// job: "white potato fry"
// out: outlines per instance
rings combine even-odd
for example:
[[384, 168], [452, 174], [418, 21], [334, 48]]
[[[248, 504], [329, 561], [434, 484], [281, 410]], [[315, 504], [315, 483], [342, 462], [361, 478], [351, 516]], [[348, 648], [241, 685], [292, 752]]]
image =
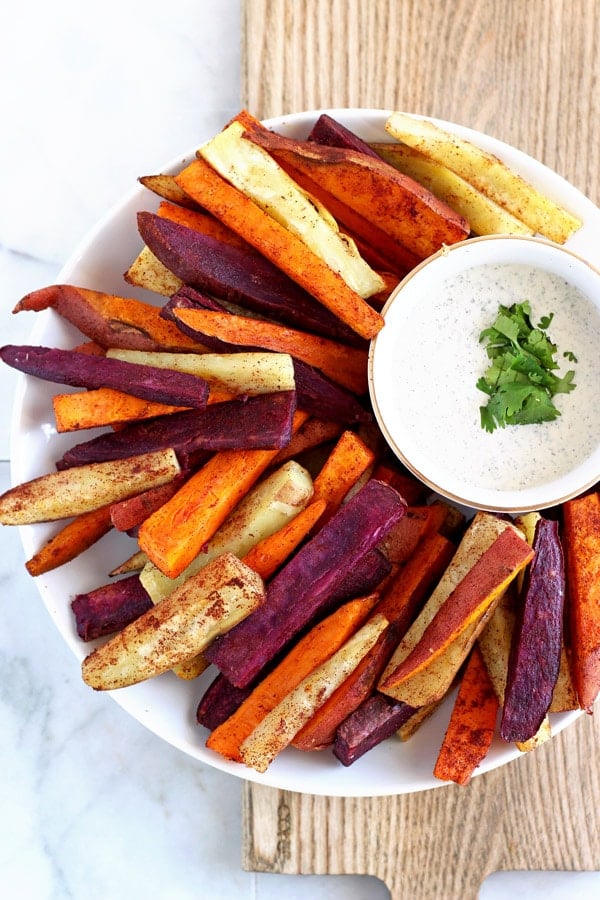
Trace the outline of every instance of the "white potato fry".
[[125, 361], [173, 370], [202, 377], [210, 384], [211, 388], [238, 394], [251, 396], [295, 389], [295, 381], [293, 360], [289, 354], [272, 352], [208, 353], [177, 353], [111, 349], [105, 355]]
[[123, 277], [131, 285], [145, 289], [169, 298], [183, 286], [183, 282], [178, 278], [152, 253], [148, 247], [144, 246]]
[[382, 158], [403, 173], [421, 184], [467, 219], [473, 233], [479, 235], [502, 234], [512, 234], [533, 235], [533, 229], [528, 226], [446, 166], [403, 144], [390, 142], [371, 145]]
[[376, 615], [364, 625], [334, 654], [300, 682], [277, 706], [266, 715], [239, 747], [244, 764], [263, 773], [279, 752], [289, 745], [297, 733], [310, 719], [315, 712], [348, 677], [373, 646], [389, 623], [383, 615]]
[[313, 495], [313, 484], [311, 476], [304, 467], [292, 460], [286, 463], [258, 484], [236, 507], [203, 550], [177, 578], [169, 578], [150, 562], [145, 565], [140, 576], [143, 585], [155, 604], [167, 596], [188, 578], [199, 571], [214, 558], [226, 552], [232, 553], [241, 558], [256, 544], [279, 529], [305, 507]]
[[181, 471], [175, 452], [170, 448], [122, 459], [84, 465], [46, 474], [8, 490], [0, 498], [0, 524], [20, 525], [51, 521], [79, 515], [172, 481]]
[[564, 243], [582, 224], [580, 220], [539, 191], [522, 177], [514, 172], [497, 157], [483, 150], [472, 143], [446, 131], [428, 119], [421, 119], [395, 111], [388, 119], [385, 127], [389, 134], [428, 157], [447, 166], [476, 188], [523, 222], [535, 232], [558, 243]]
[[261, 209], [302, 240], [307, 247], [342, 277], [348, 286], [365, 299], [381, 291], [384, 286], [383, 280], [361, 257], [354, 244], [341, 234], [334, 219], [321, 205], [307, 195], [264, 149], [243, 138], [244, 126], [238, 122], [233, 122], [198, 149], [197, 154], [212, 166], [222, 177], [257, 204]]
[[220, 634], [230, 629], [257, 608], [264, 599], [264, 584], [257, 574], [232, 554], [223, 554], [161, 602], [145, 613], [87, 656], [82, 664], [82, 676], [85, 683], [96, 690], [111, 690], [128, 686], [158, 675], [200, 653]]

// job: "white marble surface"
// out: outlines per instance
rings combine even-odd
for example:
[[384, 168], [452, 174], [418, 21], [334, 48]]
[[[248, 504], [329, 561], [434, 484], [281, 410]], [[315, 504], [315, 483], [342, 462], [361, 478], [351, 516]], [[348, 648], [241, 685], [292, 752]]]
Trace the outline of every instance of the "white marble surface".
[[[121, 898], [224, 898], [342, 898], [368, 900], [389, 896], [386, 888], [376, 879], [346, 876], [282, 876], [241, 871], [240, 781], [185, 757], [130, 719], [110, 698], [93, 694], [81, 684], [77, 664], [53, 626], [26, 571], [17, 530], [0, 530], [0, 716], [1, 896], [21, 900], [117, 900]], [[27, 342], [31, 318], [9, 315], [13, 305], [24, 293], [54, 281], [62, 265], [87, 230], [141, 175], [153, 171], [221, 126], [239, 107], [240, 10], [237, 0], [182, 0], [173, 7], [155, 1], [110, 0], [86, 5], [72, 0], [31, 0], [4, 11], [0, 40], [0, 265], [2, 289], [2, 343]], [[492, 876], [481, 889], [484, 900], [508, 897], [584, 898], [600, 895], [599, 875], [507, 874]], [[0, 370], [0, 491], [9, 485], [10, 415], [15, 373], [5, 367]]]

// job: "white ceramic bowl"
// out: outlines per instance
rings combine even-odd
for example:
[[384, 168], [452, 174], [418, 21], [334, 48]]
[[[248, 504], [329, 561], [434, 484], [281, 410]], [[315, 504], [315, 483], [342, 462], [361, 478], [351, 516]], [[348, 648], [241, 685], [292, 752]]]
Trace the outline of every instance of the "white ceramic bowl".
[[[442, 786], [431, 773], [451, 710], [451, 696], [407, 744], [389, 739], [347, 769], [340, 765], [329, 752], [303, 753], [290, 749], [281, 754], [264, 775], [227, 761], [204, 747], [206, 733], [195, 724], [196, 705], [213, 674], [206, 673], [196, 682], [183, 682], [171, 674], [111, 694], [118, 704], [151, 731], [195, 759], [239, 777], [283, 789], [335, 796], [378, 796], [412, 792]], [[58, 281], [155, 300], [153, 296], [125, 285], [122, 275], [141, 247], [135, 219], [137, 210], [155, 210], [158, 200], [138, 185], [85, 239], [59, 275]], [[54, 386], [32, 378], [20, 378], [14, 403], [12, 458], [12, 481], [16, 484], [51, 470], [55, 461], [74, 441], [73, 436], [56, 434], [51, 407]], [[109, 535], [71, 564], [36, 579], [40, 592], [51, 618], [74, 655], [74, 665], [90, 651], [77, 637], [69, 604], [73, 595], [107, 582], [107, 572], [134, 551], [134, 545], [121, 536]], [[599, 253], [600, 211], [585, 197], [555, 173], [519, 151], [488, 136], [445, 122], [439, 123], [497, 155], [582, 219], [585, 225], [569, 243], [572, 248], [592, 259]], [[384, 124], [389, 112], [378, 110], [333, 110], [326, 111], [368, 140], [386, 140]], [[31, 343], [70, 347], [80, 338], [63, 320], [51, 313], [36, 314]], [[313, 111], [271, 120], [268, 124], [289, 136], [305, 137], [320, 111]], [[479, 772], [486, 772], [519, 756], [514, 746], [495, 741]], [[34, 525], [21, 529], [27, 559], [56, 529], [50, 525]], [[567, 713], [552, 717], [553, 730], [560, 731], [579, 714]], [[176, 171], [193, 155], [195, 148], [165, 167], [164, 171]]]
[[[439, 494], [469, 507], [508, 512], [538, 510], [553, 506], [582, 492], [600, 480], [600, 412], [596, 400], [600, 376], [600, 273], [585, 260], [555, 243], [528, 237], [496, 236], [471, 239], [441, 250], [412, 271], [395, 290], [384, 308], [385, 326], [371, 345], [369, 368], [371, 397], [379, 425], [390, 446], [407, 468]], [[475, 385], [490, 364], [480, 332], [494, 323], [500, 304], [507, 307], [526, 300], [531, 304], [533, 324], [554, 313], [547, 332], [558, 348], [559, 376], [573, 368], [577, 387], [568, 394], [558, 394], [554, 399], [560, 414], [553, 422], [499, 427], [490, 433], [482, 428], [479, 409], [488, 399]], [[570, 362], [561, 355], [566, 350], [574, 352], [577, 361]]]

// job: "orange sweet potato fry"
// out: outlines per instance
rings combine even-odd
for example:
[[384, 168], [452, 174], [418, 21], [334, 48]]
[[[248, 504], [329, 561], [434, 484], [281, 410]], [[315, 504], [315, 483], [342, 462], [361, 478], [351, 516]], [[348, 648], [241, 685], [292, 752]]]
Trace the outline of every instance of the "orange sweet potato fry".
[[[218, 452], [199, 470], [188, 479], [172, 498], [141, 524], [138, 536], [139, 547], [145, 551], [149, 559], [168, 577], [175, 578], [182, 572], [216, 531], [225, 519], [269, 465], [276, 454], [277, 450], [231, 450]], [[295, 415], [295, 428], [299, 428], [307, 416], [298, 411]]]
[[308, 535], [320, 520], [327, 506], [326, 502], [322, 499], [313, 501], [278, 531], [256, 544], [243, 559], [246, 564], [257, 572], [265, 580], [269, 579]]
[[449, 723], [434, 769], [434, 776], [438, 779], [464, 785], [468, 783], [474, 771], [486, 756], [492, 741], [495, 729], [499, 704], [478, 647], [474, 646], [461, 681]]
[[111, 388], [99, 388], [94, 390], [55, 394], [52, 399], [53, 408], [57, 431], [61, 433], [77, 430], [109, 425], [119, 425], [138, 420], [180, 411], [184, 408], [144, 400]]
[[430, 494], [431, 490], [427, 486], [410, 474], [401, 472], [393, 467], [379, 462], [372, 476], [385, 482], [396, 489], [403, 497], [409, 506], [413, 506], [423, 503]]
[[369, 339], [375, 336], [383, 325], [383, 317], [345, 283], [343, 279], [309, 249], [302, 240], [294, 235], [263, 211], [252, 201], [218, 175], [204, 160], [196, 159], [177, 176], [177, 183], [197, 202], [248, 242], [364, 338]]
[[581, 709], [591, 712], [593, 704], [600, 690], [600, 492], [593, 492], [567, 502], [563, 505], [565, 550], [572, 652], [571, 660], [573, 681]]
[[327, 505], [327, 510], [321, 523], [329, 519], [339, 507], [348, 492], [375, 461], [375, 452], [365, 444], [358, 435], [350, 431], [344, 431], [335, 445], [318, 474], [314, 480], [314, 499], [324, 499]]
[[375, 604], [377, 595], [370, 596], [350, 601], [316, 625], [296, 643], [279, 664], [263, 679], [235, 712], [212, 732], [206, 742], [209, 748], [232, 760], [241, 761], [240, 745], [262, 719], [292, 690], [309, 674], [323, 662], [331, 657], [362, 624]]
[[23, 297], [15, 307], [13, 313], [24, 311], [38, 311], [51, 308], [81, 331], [86, 336], [106, 349], [113, 348], [202, 352], [203, 348], [199, 343], [184, 335], [174, 323], [160, 317], [160, 308], [133, 298], [125, 298], [85, 288], [68, 285], [52, 285], [33, 292]]
[[318, 184], [321, 188], [352, 209], [422, 260], [446, 245], [468, 238], [470, 229], [466, 220], [428, 190], [383, 161], [345, 148], [332, 147], [290, 139], [266, 130], [260, 131], [253, 129], [247, 133], [249, 139], [265, 149], [282, 165], [284, 161]]
[[34, 577], [48, 572], [61, 566], [74, 559], [111, 530], [112, 524], [110, 513], [110, 504], [86, 513], [82, 513], [62, 528], [32, 557], [25, 564], [27, 571]]
[[172, 221], [213, 237], [225, 243], [240, 246], [247, 246], [247, 242], [226, 226], [218, 219], [200, 210], [194, 210], [176, 205], [164, 200], [158, 207], [157, 214]]
[[225, 312], [221, 313], [213, 310], [176, 308], [172, 311], [175, 319], [182, 322], [200, 335], [215, 337], [234, 345], [255, 347], [289, 354], [318, 369], [332, 380], [359, 396], [367, 391], [367, 352], [329, 339], [271, 322]]
[[[99, 388], [91, 390], [55, 395], [52, 400], [56, 426], [59, 433], [104, 426], [119, 426], [127, 423], [181, 411], [186, 408], [149, 401], [135, 397], [125, 392], [107, 388]], [[208, 404], [229, 400], [232, 395], [210, 390]]]

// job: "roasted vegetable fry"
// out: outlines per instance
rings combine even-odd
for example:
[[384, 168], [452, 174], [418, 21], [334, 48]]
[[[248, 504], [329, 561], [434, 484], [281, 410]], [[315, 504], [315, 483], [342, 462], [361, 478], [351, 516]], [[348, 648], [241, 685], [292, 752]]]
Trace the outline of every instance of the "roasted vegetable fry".
[[[364, 299], [380, 291], [383, 285], [380, 279], [339, 232], [337, 225], [325, 210], [317, 208], [313, 198], [309, 198], [262, 147], [244, 140], [244, 127], [239, 121], [232, 123], [199, 148], [198, 155], [207, 161], [217, 172], [300, 240], [332, 270], [338, 272], [351, 289]], [[252, 128], [248, 134], [264, 134], [266, 130]]]
[[85, 593], [77, 594], [71, 604], [79, 637], [86, 642], [118, 632], [153, 606], [152, 602], [141, 584], [137, 575], [132, 575], [104, 585]]
[[468, 141], [445, 131], [429, 120], [395, 112], [387, 119], [386, 130], [397, 139], [449, 168], [523, 222], [534, 231], [558, 243], [563, 243], [582, 226], [580, 220], [539, 192], [534, 186], [512, 171], [499, 159]]
[[82, 354], [78, 352], [46, 347], [6, 345], [0, 349], [0, 358], [7, 364], [18, 370], [45, 380], [77, 387], [93, 388], [108, 387], [119, 390], [125, 383], [130, 394], [152, 402], [186, 406], [201, 409], [206, 406], [209, 393], [208, 383], [203, 378], [174, 370], [160, 370], [152, 367], [96, 355]]
[[134, 422], [185, 410], [187, 407], [167, 405], [141, 399], [123, 391], [109, 388], [100, 388], [78, 392], [54, 394], [52, 403], [57, 432], [61, 433], [103, 426], [119, 426], [129, 422]]
[[199, 340], [204, 336], [217, 338], [231, 345], [252, 346], [283, 353], [287, 353], [318, 369], [328, 378], [359, 395], [364, 394], [367, 388], [366, 350], [350, 347], [332, 340], [277, 324], [244, 316], [199, 309], [177, 309], [173, 311], [175, 320], [198, 332]]
[[382, 483], [370, 480], [303, 546], [270, 582], [267, 589], [267, 599], [260, 609], [244, 623], [231, 631], [209, 649], [208, 657], [234, 685], [243, 686], [253, 680], [265, 665], [297, 635], [331, 600], [347, 575], [369, 551], [373, 550], [389, 529], [404, 513], [404, 505], [397, 492]]
[[427, 189], [385, 162], [348, 149], [320, 146], [314, 143], [297, 141], [265, 131], [251, 131], [248, 140], [269, 151], [278, 161], [284, 161], [310, 178], [332, 195], [384, 231], [402, 246], [423, 259], [440, 249], [445, 244], [455, 243], [468, 237], [470, 229], [469, 224], [465, 219]]
[[148, 488], [169, 482], [180, 474], [180, 467], [174, 452], [171, 448], [130, 458], [91, 464], [44, 475], [10, 489], [0, 496], [0, 523], [18, 525], [61, 519], [79, 515], [136, 494]]
[[564, 526], [564, 542], [566, 558], [570, 624], [572, 637], [572, 674], [580, 706], [589, 713], [600, 690], [600, 493], [593, 492], [563, 504]]
[[[440, 609], [472, 567], [506, 528], [517, 530], [512, 524], [491, 514], [479, 512], [474, 517], [449, 565], [421, 611], [399, 644], [383, 676], [382, 681], [386, 679], [420, 641], [425, 630]], [[471, 628], [464, 630], [459, 639], [450, 643], [446, 652], [440, 655], [438, 661], [432, 659], [422, 674], [416, 674], [403, 686], [403, 696], [410, 688], [411, 706], [417, 708], [435, 701], [446, 694], [471, 647], [495, 607], [491, 605], [485, 615]]]
[[385, 677], [380, 685], [380, 689], [408, 702], [407, 696], [399, 696], [398, 691], [402, 692], [401, 685], [425, 670], [434, 661], [462, 634], [468, 631], [501, 596], [520, 569], [524, 568], [534, 555], [528, 544], [513, 529], [506, 529], [498, 537], [492, 546], [485, 551], [464, 577], [424, 630], [420, 639], [400, 665]]
[[202, 348], [197, 342], [184, 335], [174, 324], [161, 317], [160, 308], [132, 298], [124, 298], [72, 285], [53, 285], [33, 292], [22, 298], [12, 312], [37, 311], [51, 308], [77, 328], [86, 336], [104, 348], [118, 347], [145, 350], [164, 350], [201, 352]]
[[201, 451], [214, 452], [227, 449], [280, 449], [288, 444], [291, 436], [296, 403], [295, 391], [286, 391], [238, 399], [209, 406], [202, 410], [190, 409], [150, 420], [131, 423], [114, 432], [105, 433], [75, 445], [65, 452], [57, 464], [60, 469], [87, 463], [111, 459], [117, 459], [171, 447], [181, 459]]
[[175, 495], [141, 525], [138, 536], [140, 548], [144, 550], [152, 562], [168, 577], [175, 578], [180, 575], [222, 524], [230, 513], [267, 468], [277, 451], [271, 450], [224, 450], [217, 453], [197, 472], [191, 476]]
[[274, 533], [264, 538], [251, 549], [243, 558], [244, 562], [260, 574], [264, 580], [270, 579], [292, 554], [313, 529], [320, 522], [326, 508], [326, 503], [322, 499], [313, 501], [293, 518]]
[[85, 683], [97, 690], [112, 690], [136, 683], [159, 674], [195, 656], [207, 647], [214, 638], [240, 621], [260, 605], [264, 598], [264, 586], [259, 576], [231, 554], [225, 554], [215, 560], [159, 604], [152, 607], [84, 659], [82, 666], [82, 676]]
[[402, 701], [398, 701], [379, 692], [375, 693], [365, 701], [349, 716], [343, 721], [337, 730], [332, 752], [343, 765], [349, 766], [371, 749], [394, 734], [414, 714], [415, 709]]
[[[177, 181], [190, 196], [197, 199], [207, 209], [251, 244], [363, 338], [370, 339], [383, 327], [383, 318], [357, 293], [348, 286], [342, 277], [308, 249], [302, 241], [264, 212], [252, 201], [226, 182], [203, 161], [197, 159], [177, 177]], [[376, 290], [380, 290], [382, 285], [380, 280]]]
[[112, 505], [107, 505], [80, 515], [66, 525], [56, 534], [36, 553], [26, 563], [26, 568], [30, 575], [35, 577], [59, 567], [67, 563], [92, 546], [114, 526], [111, 517]]
[[474, 771], [481, 763], [487, 754], [494, 735], [499, 704], [478, 648], [474, 647], [461, 680], [448, 727], [434, 767], [434, 776], [438, 779], [464, 785], [469, 782]]
[[184, 283], [230, 304], [235, 304], [247, 310], [297, 328], [334, 339], [354, 343], [358, 341], [356, 333], [272, 263], [250, 246], [239, 247], [194, 230], [184, 225], [148, 212], [140, 212], [137, 218], [140, 235], [155, 256]]
[[212, 391], [237, 395], [252, 396], [283, 391], [291, 391], [295, 389], [295, 381], [293, 361], [289, 354], [270, 352], [237, 352], [229, 354], [197, 353], [168, 353], [120, 350], [107, 350], [106, 357], [158, 368], [170, 369], [199, 376], [207, 381]]
[[389, 142], [383, 142], [371, 145], [380, 157], [406, 175], [412, 178], [427, 188], [463, 216], [469, 223], [472, 232], [477, 235], [506, 234], [532, 235], [533, 230], [483, 193], [477, 190], [466, 180], [438, 161], [429, 158], [405, 144]]
[[[235, 711], [209, 735], [206, 744], [213, 750], [230, 759], [241, 761], [240, 745], [266, 715], [292, 690], [308, 675], [335, 653], [363, 623], [376, 602], [376, 595], [349, 601], [313, 627], [284, 657], [271, 672], [264, 677]], [[207, 713], [207, 705], [201, 701], [203, 720]]]
[[225, 520], [212, 539], [205, 544], [184, 571], [176, 578], [170, 578], [162, 573], [153, 563], [147, 562], [141, 576], [141, 580], [154, 602], [159, 602], [189, 577], [197, 572], [216, 557], [226, 552], [233, 553], [240, 558], [245, 556], [257, 542], [274, 533], [303, 510], [313, 495], [313, 483], [308, 471], [292, 459], [279, 467], [248, 492]]
[[273, 709], [266, 715], [239, 747], [243, 763], [263, 773], [278, 753], [289, 745], [295, 735], [319, 707], [356, 667], [387, 626], [386, 618], [376, 615], [355, 634], [330, 658], [310, 674]]
[[514, 631], [500, 726], [500, 735], [503, 740], [524, 742], [533, 738], [541, 726], [550, 706], [559, 671], [562, 640], [565, 581], [563, 554], [557, 522], [540, 517], [532, 544], [535, 555], [527, 574], [525, 591]]

